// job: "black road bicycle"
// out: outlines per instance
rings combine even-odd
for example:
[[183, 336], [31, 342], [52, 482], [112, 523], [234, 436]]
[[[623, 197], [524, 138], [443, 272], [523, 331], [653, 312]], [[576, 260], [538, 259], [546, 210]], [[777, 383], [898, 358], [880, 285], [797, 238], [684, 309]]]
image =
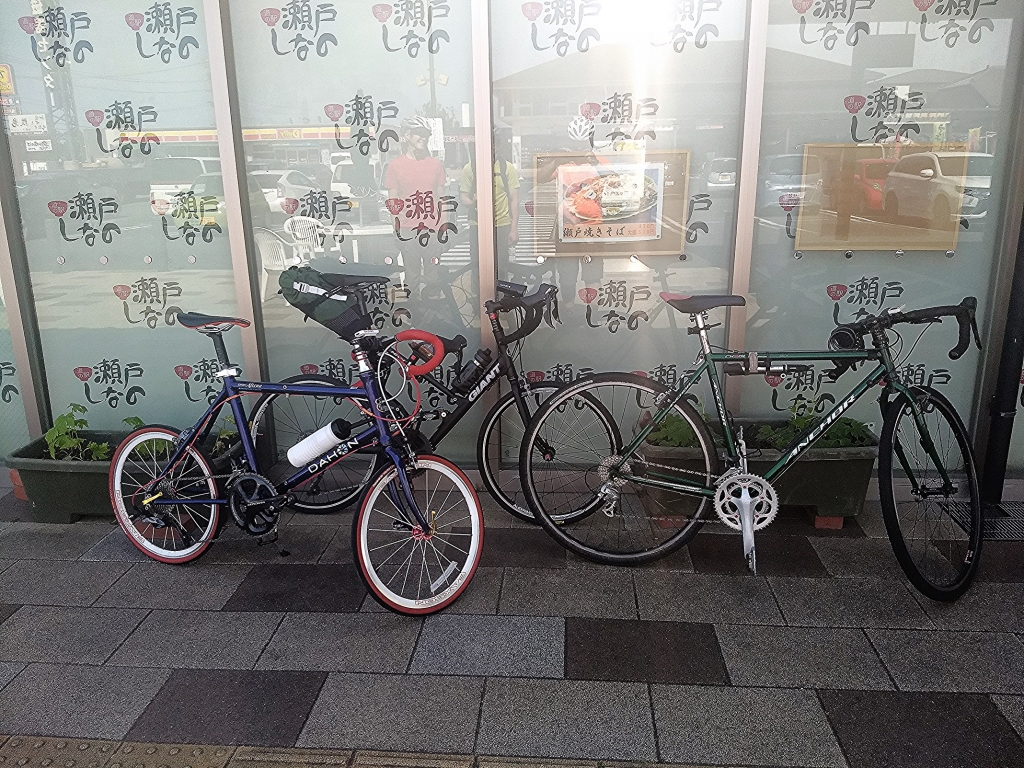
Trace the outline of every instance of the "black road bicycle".
[[[741, 534], [748, 567], [756, 572], [754, 533], [772, 522], [779, 508], [773, 481], [789, 467], [856, 401], [883, 386], [878, 397], [884, 421], [880, 439], [878, 473], [884, 522], [895, 554], [908, 579], [924, 594], [936, 600], [953, 600], [967, 589], [977, 569], [982, 537], [982, 511], [972, 450], [965, 426], [951, 403], [932, 387], [903, 385], [897, 371], [903, 343], [894, 327], [900, 324], [932, 324], [952, 316], [959, 324], [959, 340], [948, 356], [955, 361], [965, 353], [972, 337], [981, 348], [975, 318], [976, 298], [965, 298], [960, 304], [906, 312], [892, 311], [835, 328], [826, 351], [713, 351], [708, 338], [708, 310], [746, 304], [740, 296], [682, 296], [663, 292], [660, 297], [672, 308], [691, 317], [690, 334], [699, 336], [701, 348], [692, 371], [673, 389], [634, 374], [609, 373], [585, 377], [555, 393], [539, 410], [527, 430], [520, 454], [521, 482], [531, 511], [551, 536], [576, 554], [604, 563], [639, 564], [668, 554], [687, 543], [712, 515]], [[808, 361], [832, 361], [834, 368], [827, 372], [833, 381], [861, 363], [871, 364], [864, 378], [823, 417], [794, 438], [779, 460], [761, 478], [747, 471], [747, 447], [725, 406], [717, 365], [730, 375], [784, 375], [808, 370]], [[660, 459], [647, 450], [647, 435], [671, 418], [675, 433], [690, 436], [690, 445], [677, 460]], [[706, 374], [717, 413], [714, 433], [685, 395]], [[611, 430], [606, 419], [592, 418], [599, 411], [612, 416]]]

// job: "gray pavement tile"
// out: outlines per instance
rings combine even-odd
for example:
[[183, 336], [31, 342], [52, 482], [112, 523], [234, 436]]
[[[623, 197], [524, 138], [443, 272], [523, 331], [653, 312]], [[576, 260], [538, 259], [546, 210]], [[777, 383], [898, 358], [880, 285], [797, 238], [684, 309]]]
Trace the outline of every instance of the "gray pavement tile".
[[888, 540], [888, 536], [882, 515], [881, 506], [880, 502], [876, 499], [865, 502], [863, 510], [856, 518], [859, 525], [868, 538], [873, 538], [884, 539]]
[[168, 670], [73, 665], [31, 664], [0, 692], [0, 732], [35, 735], [51, 735], [121, 740], [167, 679]]
[[566, 568], [566, 550], [541, 529], [498, 528], [486, 533], [484, 549], [480, 561], [481, 566], [500, 567]]
[[897, 766], [909, 768], [972, 768], [984, 766], [994, 768], [1024, 765], [1024, 744], [988, 698], [977, 694], [921, 693], [870, 691], [820, 691], [818, 695], [849, 762], [850, 768], [878, 768], [882, 766]]
[[674, 686], [654, 685], [652, 691], [661, 758], [668, 761], [698, 763], [788, 766], [845, 767], [846, 763], [827, 719], [812, 691], [753, 688]]
[[25, 605], [5, 625], [0, 637], [0, 660], [11, 661], [87, 664], [102, 664], [146, 616], [146, 611], [114, 608], [54, 607]]
[[426, 618], [413, 656], [410, 673], [425, 674], [562, 678], [564, 669], [565, 623], [562, 618], [545, 617], [436, 615]]
[[984, 583], [974, 582], [966, 593], [952, 603], [932, 601], [920, 595], [914, 595], [938, 628], [1024, 632], [1024, 584], [1012, 583]]
[[921, 628], [932, 628], [931, 622], [910, 593], [910, 588], [899, 582], [874, 579], [811, 579], [778, 577], [768, 579], [788, 624], [800, 626]]
[[128, 738], [133, 741], [236, 745], [293, 746], [326, 677], [325, 673], [290, 671], [215, 670], [173, 670], [167, 681], [129, 731]]
[[536, 525], [519, 519], [510, 514], [498, 505], [487, 493], [478, 493], [483, 514], [485, 530], [504, 528], [537, 529]]
[[0, 691], [23, 670], [28, 665], [18, 662], [0, 662]]
[[[826, 572], [815, 551], [806, 535], [763, 535], [756, 541], [757, 569], [762, 576], [791, 576], [824, 577]], [[687, 546], [696, 572], [708, 574], [746, 575], [748, 570], [742, 554], [742, 537], [737, 533], [724, 535], [695, 537]]]
[[[501, 593], [504, 569], [478, 567], [466, 589], [457, 601], [444, 610], [445, 614], [497, 614], [499, 598]], [[381, 613], [389, 611], [371, 596], [367, 596], [360, 610], [362, 612]]]
[[256, 664], [256, 669], [289, 669], [358, 672], [378, 672], [403, 673], [407, 668], [421, 625], [421, 620], [389, 613], [385, 614], [366, 614], [300, 613], [288, 614], [269, 642]]
[[6, 560], [0, 559], [0, 574], [6, 569], [11, 566], [17, 561], [13, 560]]
[[996, 693], [1024, 693], [1024, 644], [1010, 633], [881, 630], [867, 630], [868, 635], [900, 690]]
[[351, 565], [355, 562], [352, 544], [352, 529], [350, 523], [335, 530], [334, 534], [327, 547], [318, 560], [319, 563], [336, 563], [346, 565]]
[[1011, 725], [1020, 737], [1024, 740], [1024, 696], [991, 695], [990, 698], [996, 705], [1001, 713]]
[[[205, 556], [206, 562], [215, 563], [269, 564], [290, 563], [316, 563], [336, 534], [335, 529], [321, 526], [296, 526], [280, 528], [278, 541], [273, 544], [259, 545], [255, 539], [232, 525], [222, 535]], [[287, 558], [280, 555], [281, 550], [288, 552]]]
[[483, 685], [482, 679], [463, 677], [372, 675], [335, 673], [328, 677], [297, 741], [299, 747], [374, 749], [466, 753], [473, 753]]
[[898, 580], [905, 580], [904, 575], [894, 555], [890, 544], [887, 539], [868, 538], [842, 539], [838, 538], [821, 538], [813, 537], [810, 541], [830, 576], [848, 578], [880, 578]]
[[116, 527], [82, 555], [79, 559], [85, 561], [143, 562], [152, 562], [152, 560], [134, 545], [120, 527]]
[[241, 669], [251, 669], [282, 618], [280, 613], [250, 613], [199, 611], [176, 611], [154, 610], [117, 650], [107, 663], [112, 665], [135, 666], [153, 666], [171, 668]]
[[983, 554], [976, 577], [977, 581], [988, 582], [1013, 583], [1024, 582], [1024, 541], [1003, 541], [991, 540], [984, 542]]
[[139, 607], [177, 609], [201, 609], [216, 610], [222, 608], [247, 575], [251, 567], [247, 565], [222, 565], [208, 564], [198, 561], [187, 565], [172, 565], [160, 563], [140, 563], [133, 565], [115, 585], [103, 593], [95, 603], [99, 606]]
[[110, 532], [111, 526], [105, 523], [83, 522], [72, 524], [19, 523], [11, 526], [0, 535], [0, 558], [54, 560], [76, 560]]
[[763, 578], [748, 576], [735, 576], [646, 571], [635, 574], [640, 615], [641, 619], [718, 623], [782, 624], [782, 618], [771, 591]]
[[627, 569], [547, 569], [507, 568], [505, 574], [498, 613], [509, 615], [582, 616], [616, 618], [636, 618], [637, 614], [631, 575]]
[[861, 629], [718, 625], [716, 630], [731, 682], [736, 686], [860, 689], [893, 689], [892, 683], [877, 655]]
[[61, 562], [57, 561], [25, 560], [17, 563], [0, 574], [0, 602], [27, 604], [81, 606], [90, 605], [128, 570], [128, 564], [113, 563]]
[[587, 759], [635, 759], [652, 761], [657, 759], [650, 703], [647, 686], [639, 683], [535, 680], [491, 677], [487, 680], [476, 751], [483, 754], [582, 758]]
[[15, 604], [0, 603], [0, 625], [8, 618], [14, 614], [22, 606]]

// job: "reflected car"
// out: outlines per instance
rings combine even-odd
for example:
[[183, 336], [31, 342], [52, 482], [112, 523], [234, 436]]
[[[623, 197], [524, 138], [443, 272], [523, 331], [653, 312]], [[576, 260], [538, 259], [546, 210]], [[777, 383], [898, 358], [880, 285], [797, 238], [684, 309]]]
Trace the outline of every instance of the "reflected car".
[[[226, 231], [226, 211], [227, 207], [222, 176], [218, 173], [201, 175], [189, 189], [200, 200], [204, 197], [214, 197], [217, 201], [214, 208], [203, 208], [201, 212], [204, 218], [212, 216], [213, 222], [219, 225], [222, 229]], [[246, 174], [250, 212], [253, 226], [266, 227], [270, 225], [271, 212], [270, 207], [262, 190], [252, 174]], [[202, 224], [211, 223], [202, 220]]]
[[710, 194], [725, 192], [731, 193], [735, 189], [737, 180], [737, 159], [729, 157], [711, 159], [706, 165], [706, 172], [704, 180], [705, 191]]
[[881, 194], [885, 191], [885, 179], [896, 164], [896, 160], [885, 160], [876, 158], [872, 160], [858, 160], [853, 180], [857, 190], [857, 211], [862, 215], [880, 212], [884, 207], [884, 199]]
[[905, 156], [893, 167], [886, 179], [884, 190], [884, 208], [887, 218], [895, 223], [903, 216], [929, 220], [935, 228], [947, 228], [953, 224], [952, 217], [959, 209], [962, 219], [981, 219], [987, 215], [991, 191], [991, 179], [994, 156], [984, 153], [944, 152], [925, 152]]
[[283, 169], [281, 170], [269, 170], [259, 171], [252, 174], [256, 182], [263, 192], [271, 211], [288, 215], [295, 215], [295, 210], [285, 210], [286, 200], [293, 200], [297, 201], [316, 189], [315, 183], [299, 171]]
[[155, 214], [162, 215], [172, 206], [173, 199], [178, 193], [187, 191], [198, 178], [205, 174], [219, 174], [221, 170], [220, 158], [202, 157], [159, 157], [149, 161], [150, 173], [150, 204]]
[[822, 178], [820, 160], [813, 155], [806, 158], [801, 154], [769, 156], [761, 166], [757, 208], [762, 214], [781, 211], [783, 205], [813, 210], [820, 209], [822, 197]]

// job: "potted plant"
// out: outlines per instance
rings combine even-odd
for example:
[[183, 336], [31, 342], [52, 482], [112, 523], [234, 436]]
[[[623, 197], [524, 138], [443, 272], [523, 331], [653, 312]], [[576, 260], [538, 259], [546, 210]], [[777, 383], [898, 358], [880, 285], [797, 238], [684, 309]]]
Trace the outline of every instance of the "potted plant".
[[[57, 417], [52, 428], [42, 437], [11, 453], [4, 459], [7, 466], [17, 471], [32, 506], [31, 519], [36, 522], [69, 523], [83, 516], [112, 514], [110, 502], [108, 478], [112, 445], [118, 445], [124, 433], [88, 430], [88, 421], [82, 416], [88, 411], [83, 405], [71, 403], [67, 412]], [[124, 419], [130, 425], [132, 420]]]

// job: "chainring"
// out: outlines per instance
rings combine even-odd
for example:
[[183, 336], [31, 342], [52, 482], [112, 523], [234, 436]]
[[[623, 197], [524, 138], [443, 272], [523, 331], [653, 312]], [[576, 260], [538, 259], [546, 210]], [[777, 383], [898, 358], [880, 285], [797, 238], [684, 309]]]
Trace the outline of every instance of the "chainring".
[[768, 481], [756, 475], [747, 473], [732, 472], [725, 475], [719, 481], [714, 499], [715, 508], [719, 518], [727, 526], [738, 531], [742, 530], [739, 509], [740, 502], [745, 493], [749, 498], [753, 509], [754, 530], [758, 531], [766, 527], [775, 519], [779, 509], [777, 493]]
[[228, 504], [233, 517], [237, 525], [251, 535], [258, 536], [265, 534], [275, 526], [278, 520], [282, 504], [276, 504], [271, 501], [279, 498], [275, 487], [267, 478], [255, 473], [240, 473], [232, 478], [227, 490]]

